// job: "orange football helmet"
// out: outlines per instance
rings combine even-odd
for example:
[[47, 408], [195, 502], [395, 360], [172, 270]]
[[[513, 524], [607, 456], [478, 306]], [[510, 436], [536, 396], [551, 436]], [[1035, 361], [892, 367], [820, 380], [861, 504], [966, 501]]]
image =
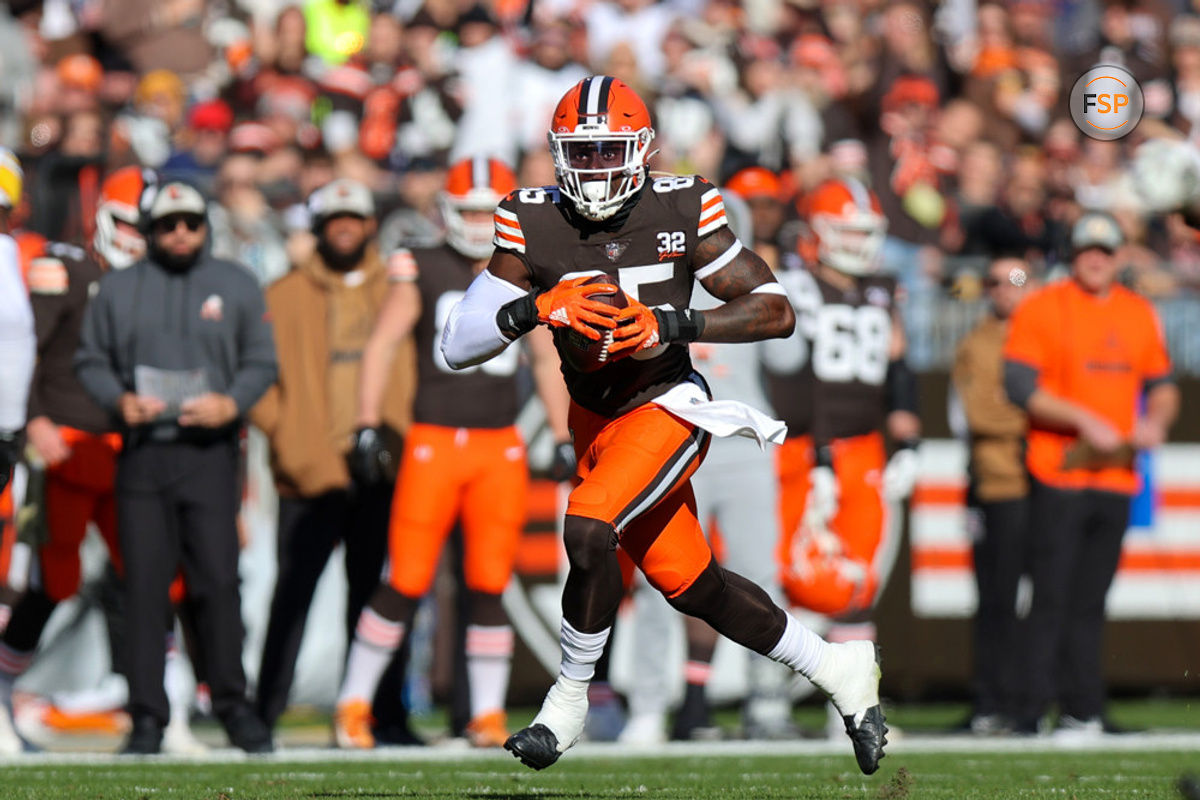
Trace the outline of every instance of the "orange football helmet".
[[548, 139], [560, 188], [582, 216], [592, 220], [603, 220], [613, 215], [625, 201], [637, 192], [645, 183], [651, 143], [655, 136], [649, 112], [644, 102], [626, 83], [609, 76], [593, 76], [584, 79], [567, 92], [557, 105], [552, 118]]
[[102, 184], [96, 214], [96, 228], [93, 240], [94, 251], [113, 269], [123, 269], [131, 265], [144, 254], [146, 247], [145, 240], [141, 233], [119, 228], [117, 222], [123, 222], [139, 230], [139, 202], [145, 187], [145, 181], [141, 168], [129, 165], [110, 174]]
[[883, 215], [877, 196], [861, 182], [854, 178], [828, 179], [806, 196], [802, 208], [812, 236], [801, 244], [802, 254], [847, 274], [858, 276], [870, 273], [877, 269], [878, 257], [886, 235], [887, 221]]
[[743, 169], [734, 174], [725, 184], [724, 188], [738, 195], [745, 200], [749, 200], [764, 197], [779, 201], [783, 198], [783, 184], [778, 175], [770, 170], [760, 166], [751, 166]]
[[[509, 193], [517, 188], [517, 181], [514, 173], [507, 165], [497, 159], [478, 156], [458, 161], [448, 171], [445, 186], [439, 196], [440, 207], [447, 227], [447, 243], [463, 255], [473, 259], [488, 258], [493, 248], [494, 223], [491, 215], [498, 203]], [[477, 221], [465, 219], [463, 211], [479, 211], [488, 214]]]
[[782, 587], [790, 603], [818, 613], [836, 617], [870, 608], [878, 588], [878, 577], [870, 564], [846, 552], [840, 537], [824, 528], [804, 523], [793, 543], [781, 576]]

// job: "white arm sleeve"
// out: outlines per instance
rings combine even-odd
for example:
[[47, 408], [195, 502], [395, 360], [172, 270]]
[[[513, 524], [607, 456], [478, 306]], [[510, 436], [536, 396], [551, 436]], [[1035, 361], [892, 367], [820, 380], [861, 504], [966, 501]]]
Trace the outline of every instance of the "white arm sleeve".
[[27, 292], [21, 278], [16, 242], [8, 235], [0, 235], [0, 431], [15, 431], [23, 427], [26, 420], [26, 406], [36, 358], [36, 338], [33, 316]]
[[506, 348], [511, 342], [500, 332], [496, 319], [499, 310], [504, 304], [528, 294], [525, 290], [496, 276], [485, 269], [472, 282], [463, 298], [452, 308], [445, 326], [441, 343], [441, 351], [450, 368], [459, 369], [485, 362]]

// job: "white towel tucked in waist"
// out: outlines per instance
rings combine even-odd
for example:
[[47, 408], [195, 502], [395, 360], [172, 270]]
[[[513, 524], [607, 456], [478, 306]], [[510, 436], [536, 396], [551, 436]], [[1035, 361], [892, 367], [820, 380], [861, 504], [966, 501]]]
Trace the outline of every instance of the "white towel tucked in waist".
[[704, 429], [717, 437], [742, 436], [755, 440], [762, 449], [767, 441], [778, 444], [783, 443], [787, 430], [786, 423], [775, 419], [742, 402], [730, 400], [709, 400], [701, 386], [689, 381], [674, 387], [652, 401], [672, 414]]

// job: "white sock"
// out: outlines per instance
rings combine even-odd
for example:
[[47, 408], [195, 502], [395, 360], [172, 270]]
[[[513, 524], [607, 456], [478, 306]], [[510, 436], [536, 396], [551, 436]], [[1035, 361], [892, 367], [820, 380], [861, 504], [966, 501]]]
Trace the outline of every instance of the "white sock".
[[784, 633], [771, 652], [767, 654], [769, 658], [785, 664], [806, 677], [811, 677], [820, 664], [828, 645], [826, 641], [822, 639], [795, 619], [791, 614], [787, 614], [787, 623]]
[[185, 658], [176, 645], [175, 637], [169, 634], [168, 639], [164, 673], [164, 684], [169, 703], [170, 720], [174, 722], [179, 721], [186, 725], [189, 717], [191, 698], [193, 694], [187, 675], [188, 666]]
[[350, 646], [343, 683], [338, 699], [339, 704], [351, 700], [372, 701], [380, 680], [394, 653], [399, 647], [404, 635], [405, 627], [401, 622], [388, 620], [367, 606], [360, 616], [353, 641]]
[[563, 677], [578, 681], [590, 681], [594, 675], [595, 665], [601, 656], [611, 631], [611, 626], [598, 633], [580, 633], [564, 618], [561, 625], [560, 638], [562, 657], [560, 672]]
[[514, 639], [512, 628], [508, 625], [494, 626], [468, 625], [466, 637], [466, 654], [472, 717], [503, 709], [509, 678]]

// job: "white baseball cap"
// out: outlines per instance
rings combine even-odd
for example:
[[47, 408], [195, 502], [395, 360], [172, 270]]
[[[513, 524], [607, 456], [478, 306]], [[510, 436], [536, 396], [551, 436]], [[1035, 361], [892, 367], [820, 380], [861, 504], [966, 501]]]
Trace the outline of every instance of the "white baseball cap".
[[356, 180], [344, 178], [335, 180], [315, 190], [310, 196], [308, 203], [309, 211], [314, 224], [318, 225], [328, 218], [339, 215], [354, 215], [365, 219], [374, 217], [375, 211], [374, 200], [368, 187]]
[[150, 204], [148, 215], [150, 222], [176, 214], [191, 214], [205, 216], [207, 205], [202, 194], [194, 187], [186, 183], [173, 181], [165, 184], [159, 188]]
[[1079, 252], [1088, 248], [1097, 247], [1113, 253], [1124, 243], [1124, 236], [1118, 223], [1109, 213], [1093, 211], [1082, 215], [1072, 229], [1071, 244], [1074, 251]]

